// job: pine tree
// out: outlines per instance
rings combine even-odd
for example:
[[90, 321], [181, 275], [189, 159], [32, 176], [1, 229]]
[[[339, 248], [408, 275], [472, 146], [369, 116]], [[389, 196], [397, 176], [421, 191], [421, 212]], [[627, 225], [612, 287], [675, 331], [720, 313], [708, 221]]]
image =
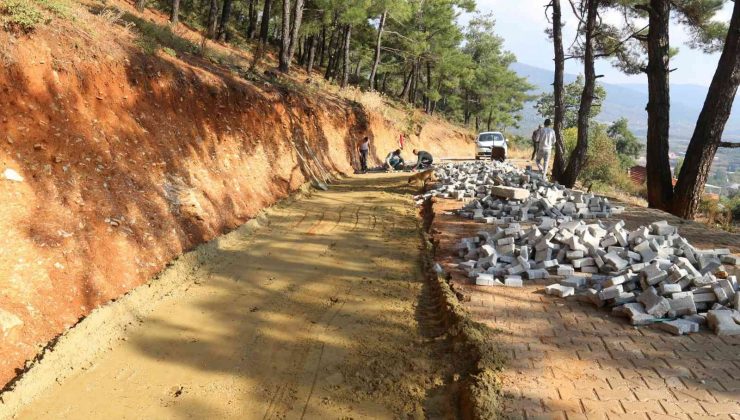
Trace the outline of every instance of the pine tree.
[[569, 188], [573, 187], [585, 162], [589, 137], [589, 126], [591, 118], [592, 107], [595, 95], [596, 77], [594, 64], [595, 60], [595, 40], [597, 28], [598, 9], [601, 0], [581, 0], [578, 18], [583, 35], [582, 43], [579, 47], [582, 51], [582, 60], [584, 64], [584, 85], [578, 110], [577, 127], [578, 131], [576, 147], [571, 154], [566, 167], [557, 181]]
[[693, 219], [696, 214], [716, 151], [721, 145], [721, 137], [732, 107], [740, 82], [740, 1], [735, 1], [732, 16], [721, 56], [693, 134], [678, 178], [671, 207], [672, 213], [684, 218]]
[[170, 16], [170, 23], [174, 26], [178, 24], [179, 20], [179, 16], [180, 0], [172, 0], [172, 8]]
[[552, 0], [548, 7], [552, 8], [552, 30], [549, 32], [553, 40], [554, 54], [554, 62], [555, 66], [553, 88], [553, 110], [552, 114], [547, 114], [553, 116], [553, 127], [556, 137], [554, 161], [552, 171], [554, 179], [559, 179], [566, 167], [566, 158], [562, 132], [564, 124], [565, 113], [564, 94], [565, 96], [564, 77], [564, 71], [565, 59], [562, 35], [562, 13], [560, 0]]

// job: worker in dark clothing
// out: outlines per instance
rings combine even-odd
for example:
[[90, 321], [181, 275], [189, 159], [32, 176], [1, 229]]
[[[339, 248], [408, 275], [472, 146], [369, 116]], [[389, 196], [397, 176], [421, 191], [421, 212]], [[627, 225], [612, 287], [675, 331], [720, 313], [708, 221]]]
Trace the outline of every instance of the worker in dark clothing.
[[431, 154], [425, 151], [421, 151], [414, 149], [413, 152], [414, 155], [417, 155], [417, 162], [413, 169], [415, 170], [427, 168], [431, 166], [433, 162], [433, 158]]
[[531, 158], [531, 160], [535, 160], [539, 147], [539, 136], [542, 129], [542, 125], [540, 124], [536, 130], [532, 133], [532, 137], [531, 137], [533, 145], [533, 150]]

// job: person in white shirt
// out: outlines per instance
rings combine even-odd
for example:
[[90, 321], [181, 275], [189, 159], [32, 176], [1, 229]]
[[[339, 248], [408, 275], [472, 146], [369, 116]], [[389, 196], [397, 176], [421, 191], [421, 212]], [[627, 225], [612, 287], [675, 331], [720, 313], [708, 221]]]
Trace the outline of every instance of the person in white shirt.
[[555, 142], [556, 138], [554, 130], [551, 127], [551, 120], [546, 118], [543, 128], [539, 130], [538, 139], [538, 149], [537, 153], [536, 164], [539, 170], [542, 171], [543, 175], [546, 179], [550, 161], [552, 148]]
[[359, 146], [360, 160], [360, 166], [361, 164], [360, 173], [366, 173], [368, 169], [367, 166], [367, 161], [369, 150], [369, 138], [365, 136]]
[[385, 167], [386, 171], [401, 170], [405, 169], [405, 163], [401, 155], [401, 150], [397, 148], [397, 150], [390, 152], [387, 156], [385, 160]]

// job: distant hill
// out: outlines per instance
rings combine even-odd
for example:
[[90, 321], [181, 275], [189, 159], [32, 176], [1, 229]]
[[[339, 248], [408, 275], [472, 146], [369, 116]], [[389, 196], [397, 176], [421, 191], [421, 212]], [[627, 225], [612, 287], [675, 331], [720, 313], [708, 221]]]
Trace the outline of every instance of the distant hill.
[[[647, 123], [647, 115], [645, 108], [648, 98], [647, 84], [619, 84], [601, 83], [607, 91], [607, 96], [602, 108], [602, 112], [596, 119], [601, 122], [611, 122], [623, 116], [629, 120], [631, 129], [642, 138], [646, 137]], [[694, 125], [702, 107], [707, 91], [707, 87], [696, 85], [676, 84], [671, 86], [671, 146], [678, 152], [683, 152], [693, 132]], [[552, 89], [553, 71], [515, 62], [512, 67], [518, 74], [527, 78], [536, 88], [537, 94]], [[734, 141], [740, 140], [740, 99], [736, 99], [733, 111], [725, 130], [725, 137]], [[524, 119], [519, 130], [523, 133], [530, 133], [535, 126], [540, 122], [541, 118], [533, 108], [533, 104], [529, 104], [524, 111]], [[576, 75], [566, 73], [564, 82], [569, 83], [576, 79]]]

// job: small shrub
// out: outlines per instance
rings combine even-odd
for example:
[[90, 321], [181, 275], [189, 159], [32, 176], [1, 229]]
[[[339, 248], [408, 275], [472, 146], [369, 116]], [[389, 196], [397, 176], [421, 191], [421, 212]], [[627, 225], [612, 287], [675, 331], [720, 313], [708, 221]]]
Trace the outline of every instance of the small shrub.
[[34, 0], [41, 6], [56, 16], [62, 18], [69, 19], [73, 18], [72, 8], [70, 4], [65, 0]]
[[124, 13], [120, 19], [124, 22], [128, 22], [134, 24], [139, 35], [137, 43], [146, 53], [153, 54], [161, 48], [167, 48], [178, 53], [184, 53], [197, 54], [199, 50], [198, 46], [175, 33], [169, 25], [161, 25], [150, 22], [135, 15], [128, 13]]
[[510, 141], [508, 144], [510, 148], [521, 150], [532, 149], [533, 145], [530, 139], [520, 135], [510, 135], [506, 138]]
[[173, 57], [177, 57], [177, 53], [174, 49], [167, 47], [163, 47], [162, 50], [164, 53]]
[[0, 21], [6, 29], [15, 30], [19, 30], [26, 33], [32, 32], [39, 24], [43, 23], [45, 19], [43, 13], [33, 4], [26, 0], [0, 0]]
[[[593, 124], [590, 130], [589, 137], [589, 142], [586, 161], [579, 175], [579, 180], [585, 185], [597, 182], [612, 185], [619, 184], [620, 187], [631, 189], [631, 184], [621, 161], [618, 156], [614, 142], [608, 136], [605, 127], [599, 124]], [[577, 128], [570, 128], [563, 131], [563, 135], [566, 151], [568, 155], [574, 150], [577, 140]]]
[[721, 199], [722, 204], [727, 208], [732, 216], [732, 219], [737, 222], [740, 222], [740, 194], [736, 194], [733, 196]]
[[720, 228], [724, 230], [733, 231], [733, 214], [732, 209], [728, 207], [726, 202], [712, 198], [702, 198], [699, 205], [699, 213], [704, 216], [706, 223]]

